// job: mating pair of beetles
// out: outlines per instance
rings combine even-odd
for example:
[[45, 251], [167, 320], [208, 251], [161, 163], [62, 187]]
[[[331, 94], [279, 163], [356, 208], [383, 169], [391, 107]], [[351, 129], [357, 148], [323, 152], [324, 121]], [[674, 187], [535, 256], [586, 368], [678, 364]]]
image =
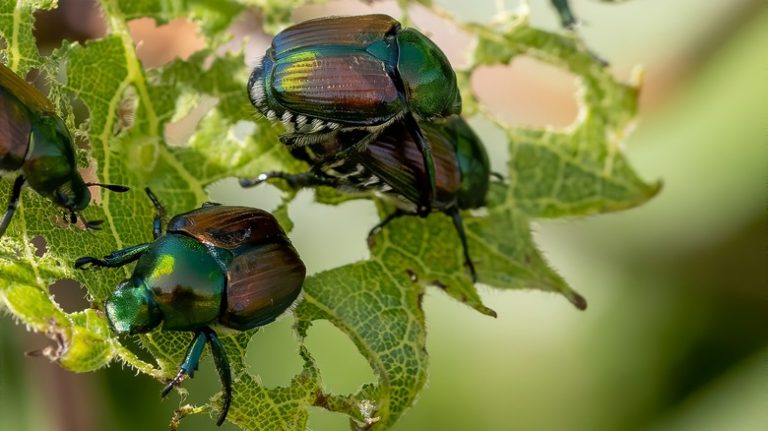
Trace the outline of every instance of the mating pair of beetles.
[[[298, 24], [279, 33], [251, 75], [246, 90], [253, 105], [269, 119], [283, 122], [290, 131], [281, 137], [293, 156], [310, 164], [310, 171], [300, 174], [267, 172], [254, 179], [242, 179], [241, 186], [250, 187], [278, 177], [295, 188], [327, 185], [346, 191], [378, 192], [393, 198], [398, 209], [372, 228], [369, 237], [396, 218], [410, 213], [424, 217], [436, 209], [450, 215], [463, 246], [465, 261], [473, 281], [477, 281], [459, 210], [484, 206], [491, 174], [487, 154], [478, 137], [460, 116], [461, 102], [454, 72], [442, 51], [424, 35], [383, 14], [366, 16], [322, 18]], [[217, 424], [224, 423], [231, 401], [232, 380], [228, 360], [212, 324], [245, 331], [269, 323], [289, 308], [299, 295], [305, 276], [305, 265], [272, 214], [257, 209], [210, 204], [174, 217], [163, 227], [165, 210], [152, 191], [145, 189], [157, 212], [153, 225], [153, 241], [118, 250], [102, 258], [82, 257], [75, 262], [75, 268], [100, 267], [114, 268], [138, 261], [131, 277], [121, 283], [108, 299], [105, 308], [110, 325], [118, 333], [146, 333], [161, 325], [164, 330], [192, 331], [194, 335], [178, 374], [163, 390], [163, 396], [196, 370], [205, 345], [209, 344], [225, 392]], [[4, 66], [0, 71], [0, 169], [23, 171], [14, 184], [10, 203], [0, 226], [1, 236], [13, 215], [25, 177], [33, 189], [70, 213], [73, 224], [91, 199], [86, 186], [99, 185], [118, 192], [128, 190], [122, 186], [85, 183], [76, 170], [71, 139], [61, 119], [56, 116], [49, 101]], [[86, 227], [98, 228], [98, 222], [86, 222]]]

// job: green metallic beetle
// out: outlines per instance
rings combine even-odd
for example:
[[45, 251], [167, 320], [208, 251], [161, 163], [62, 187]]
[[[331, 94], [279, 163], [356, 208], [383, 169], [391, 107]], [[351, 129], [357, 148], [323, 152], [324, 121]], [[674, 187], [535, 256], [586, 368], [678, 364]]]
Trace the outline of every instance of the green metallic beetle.
[[429, 175], [423, 176], [423, 200], [419, 203], [423, 212], [427, 212], [435, 192], [434, 166], [428, 141], [421, 134], [416, 120], [430, 120], [461, 113], [461, 100], [455, 73], [443, 52], [423, 34], [412, 28], [402, 28], [399, 22], [386, 15], [367, 15], [361, 16], [320, 18], [294, 25], [276, 35], [265, 55], [254, 69], [248, 83], [248, 94], [253, 105], [269, 119], [281, 121], [293, 131], [282, 139], [293, 147], [324, 140], [324, 136], [338, 129], [356, 129], [368, 131], [371, 136], [361, 135], [360, 140], [346, 142], [344, 147], [327, 157], [337, 160], [359, 150], [383, 128], [395, 121], [404, 123], [418, 147]]
[[[242, 187], [252, 187], [272, 178], [285, 179], [291, 187], [298, 188], [325, 185], [349, 192], [374, 191], [390, 196], [398, 209], [383, 220], [370, 231], [369, 238], [393, 220], [403, 215], [414, 214], [424, 215], [418, 211], [417, 205], [424, 197], [423, 178], [427, 173], [417, 145], [407, 125], [401, 122], [395, 122], [390, 125], [362, 150], [336, 162], [318, 162], [327, 159], [327, 155], [344, 147], [346, 141], [358, 139], [359, 131], [338, 131], [323, 141], [294, 148], [292, 155], [311, 164], [314, 170], [301, 174], [290, 174], [282, 172], [267, 172], [254, 179], [240, 179]], [[451, 217], [463, 247], [465, 263], [469, 270], [473, 281], [478, 280], [470, 255], [460, 211], [485, 206], [491, 176], [499, 176], [490, 171], [489, 159], [481, 141], [468, 124], [459, 116], [451, 116], [443, 122], [420, 122], [421, 131], [431, 145], [435, 166], [436, 193], [429, 206], [429, 210], [442, 211]]]
[[[98, 186], [123, 193], [129, 189], [125, 186], [90, 183], [85, 183], [77, 169], [72, 139], [63, 121], [55, 112], [52, 103], [36, 89], [5, 66], [0, 63], [0, 171], [22, 171], [13, 184], [9, 204], [0, 224], [0, 238], [10, 223], [19, 201], [22, 187], [26, 181], [38, 193], [69, 212], [71, 223], [75, 223], [79, 212], [86, 208], [92, 198], [87, 186]], [[80, 215], [87, 228], [98, 228], [102, 221], [87, 221]]]
[[207, 204], [198, 209], [172, 217], [163, 234], [162, 221], [165, 211], [150, 189], [145, 190], [158, 211], [153, 224], [154, 241], [113, 252], [102, 259], [84, 256], [75, 262], [75, 268], [96, 267], [119, 267], [134, 261], [138, 262], [130, 278], [122, 282], [106, 301], [106, 313], [110, 325], [119, 334], [146, 333], [157, 327], [174, 331], [193, 331], [194, 336], [178, 373], [161, 392], [164, 397], [188, 375], [193, 377], [206, 343], [210, 345], [214, 361], [224, 389], [223, 405], [216, 425], [222, 425], [231, 404], [232, 381], [229, 363], [222, 345], [211, 325], [217, 325], [242, 331], [265, 325], [273, 321], [294, 303], [300, 293], [305, 276], [305, 266], [284, 232], [271, 214], [258, 209]]

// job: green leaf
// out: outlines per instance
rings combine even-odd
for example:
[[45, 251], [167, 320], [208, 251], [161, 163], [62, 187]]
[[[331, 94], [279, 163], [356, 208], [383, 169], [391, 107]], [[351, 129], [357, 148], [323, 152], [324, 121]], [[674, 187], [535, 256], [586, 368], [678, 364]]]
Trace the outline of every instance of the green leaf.
[[[85, 254], [99, 256], [124, 247], [150, 241], [153, 209], [141, 190], [149, 185], [172, 214], [189, 210], [208, 200], [206, 186], [227, 177], [251, 177], [268, 170], [305, 171], [306, 166], [292, 158], [277, 138], [282, 129], [255, 115], [244, 91], [248, 73], [242, 53], [222, 53], [218, 48], [231, 37], [227, 28], [246, 8], [260, 9], [268, 32], [286, 26], [292, 10], [305, 1], [252, 0], [159, 2], [146, 0], [101, 0], [109, 28], [106, 37], [80, 44], [66, 42], [49, 57], [40, 57], [32, 33], [35, 11], [56, 6], [54, 1], [20, 1], [0, 4], [1, 60], [22, 75], [34, 67], [41, 70], [50, 87], [50, 97], [82, 145], [78, 156], [88, 180], [130, 185], [133, 191], [124, 194], [96, 191], [93, 204], [84, 212], [88, 219], [104, 219], [103, 231], [89, 232], [68, 225], [56, 206], [26, 188], [16, 215], [0, 245], [0, 306], [31, 330], [48, 334], [54, 343], [42, 352], [73, 372], [88, 372], [118, 360], [161, 381], [174, 377], [192, 334], [156, 331], [138, 338], [138, 345], [154, 358], [146, 363], [110, 331], [103, 314], [103, 302], [131, 269], [75, 271], [71, 262]], [[639, 86], [616, 82], [602, 62], [575, 36], [549, 33], [529, 27], [524, 16], [491, 25], [462, 23], [429, 1], [416, 1], [477, 37], [473, 66], [458, 73], [467, 115], [484, 115], [505, 131], [508, 142], [487, 144], [509, 146], [510, 158], [505, 184], [493, 184], [486, 209], [463, 212], [471, 252], [481, 283], [500, 289], [537, 289], [561, 294], [580, 309], [587, 304], [547, 263], [531, 237], [531, 219], [576, 216], [623, 209], [643, 203], [660, 189], [638, 179], [619, 149], [635, 117]], [[286, 387], [266, 388], [246, 370], [245, 351], [255, 331], [221, 334], [232, 368], [235, 394], [228, 420], [243, 429], [305, 429], [310, 405], [346, 414], [356, 429], [383, 429], [392, 425], [413, 403], [427, 379], [426, 331], [421, 303], [426, 288], [433, 286], [481, 313], [495, 317], [495, 312], [484, 305], [463, 264], [462, 248], [448, 216], [436, 212], [427, 218], [401, 217], [371, 239], [371, 258], [307, 277], [301, 301], [294, 312], [303, 368]], [[527, 55], [572, 72], [582, 85], [580, 121], [567, 131], [510, 127], [497, 118], [470, 92], [470, 77], [479, 66], [508, 63], [518, 55]], [[316, 320], [328, 320], [350, 338], [375, 371], [377, 381], [349, 394], [330, 393], [322, 386], [322, 373], [303, 341]], [[185, 61], [177, 60], [161, 68], [143, 69], [127, 29], [127, 21], [148, 16], [161, 23], [184, 17], [198, 24], [208, 46]], [[93, 308], [73, 313], [63, 312], [47, 289], [59, 279], [74, 279], [86, 286]], [[187, 415], [219, 412], [220, 393], [202, 406], [181, 405], [171, 423], [174, 428]], [[371, 196], [345, 194], [319, 187], [315, 199], [328, 205]], [[200, 117], [190, 136], [175, 136], [168, 130], [189, 115]], [[288, 204], [296, 194], [288, 190], [275, 214], [290, 231]], [[87, 108], [88, 120], [76, 125], [72, 101]], [[43, 237], [47, 248], [41, 257], [31, 240]], [[0, 197], [9, 195], [11, 181], [0, 181]], [[377, 200], [382, 216], [389, 207]], [[403, 8], [415, 2], [399, 1]]]

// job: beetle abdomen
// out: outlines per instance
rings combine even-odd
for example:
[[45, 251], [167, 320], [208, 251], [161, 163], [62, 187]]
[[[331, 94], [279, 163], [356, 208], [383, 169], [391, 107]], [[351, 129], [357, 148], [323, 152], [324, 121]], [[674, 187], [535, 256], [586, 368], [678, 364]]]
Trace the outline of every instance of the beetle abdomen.
[[[395, 193], [401, 195], [411, 202], [416, 203], [421, 201], [425, 192], [423, 189], [424, 179], [428, 174], [424, 166], [422, 155], [412, 135], [404, 124], [397, 122], [385, 130], [375, 141], [367, 145], [366, 149], [357, 155], [361, 164], [377, 177]], [[432, 207], [436, 209], [443, 209], [454, 204], [460, 184], [461, 177], [454, 147], [439, 127], [422, 123], [421, 127], [427, 140], [430, 144], [434, 161], [436, 194]]]
[[225, 326], [240, 330], [246, 330], [269, 323], [279, 316], [293, 303], [300, 293], [306, 271], [303, 263], [292, 246], [285, 244], [271, 244], [254, 248], [235, 257], [229, 267], [226, 294], [226, 309], [221, 313], [220, 322]]
[[5, 170], [9, 171], [18, 169], [23, 165], [25, 156], [29, 147], [29, 141], [31, 130], [31, 123], [27, 109], [22, 105], [20, 101], [5, 89], [0, 86], [0, 170]]

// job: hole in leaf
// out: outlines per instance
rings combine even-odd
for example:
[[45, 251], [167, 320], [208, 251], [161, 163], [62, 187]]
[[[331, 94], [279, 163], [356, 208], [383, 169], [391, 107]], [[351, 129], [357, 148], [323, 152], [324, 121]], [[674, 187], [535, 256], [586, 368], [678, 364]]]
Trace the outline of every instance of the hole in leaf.
[[315, 359], [321, 372], [323, 382], [326, 389], [330, 392], [337, 394], [346, 394], [355, 392], [364, 384], [378, 381], [372, 369], [366, 360], [360, 353], [348, 336], [327, 320], [319, 320], [312, 323], [305, 343]]
[[468, 121], [471, 127], [480, 138], [484, 145], [488, 154], [492, 172], [496, 172], [501, 174], [505, 177], [507, 176], [509, 153], [508, 139], [504, 130], [483, 116], [475, 116]]
[[346, 415], [341, 413], [333, 412], [321, 407], [310, 406], [308, 409], [309, 414], [307, 430], [317, 431], [330, 430], [341, 430], [349, 428], [349, 417]]
[[275, 209], [281, 202], [281, 193], [279, 189], [266, 185], [249, 188], [242, 188], [236, 178], [227, 178], [209, 185], [206, 190], [212, 202], [216, 202], [226, 205], [237, 205], [253, 207], [271, 211]]
[[54, 301], [67, 313], [71, 313], [81, 311], [90, 307], [87, 291], [82, 284], [72, 279], [61, 279], [49, 286], [49, 292]]
[[509, 65], [486, 66], [480, 67], [473, 73], [471, 82], [478, 99], [497, 115], [512, 125], [541, 127], [552, 126], [562, 129], [577, 120], [579, 108], [576, 97], [577, 89], [575, 75], [532, 58], [523, 56], [517, 58]]
[[292, 378], [301, 372], [303, 362], [298, 354], [299, 348], [292, 326], [294, 319], [284, 315], [276, 321], [261, 328], [251, 339], [246, 350], [246, 363], [252, 375], [258, 375], [265, 386], [271, 388], [282, 386], [289, 386]]
[[178, 58], [185, 60], [194, 53], [204, 48], [205, 42], [196, 24], [184, 18], [177, 18], [164, 25], [158, 26], [152, 18], [139, 18], [129, 22], [128, 26], [131, 36], [136, 44], [136, 51], [137, 55], [145, 67], [159, 67]]
[[89, 119], [89, 110], [83, 101], [79, 98], [74, 96], [69, 98], [69, 109], [74, 117], [74, 125], [79, 129], [71, 131], [75, 134], [74, 138], [78, 146], [82, 148], [89, 148], [89, 143], [87, 133], [80, 131], [86, 126], [82, 123]]
[[250, 70], [264, 54], [271, 44], [272, 36], [264, 33], [262, 25], [262, 19], [259, 13], [253, 8], [244, 11], [233, 21], [228, 31], [233, 36], [231, 40], [221, 45], [217, 50], [218, 55], [222, 55], [228, 51], [237, 52], [243, 48], [245, 61]]
[[101, 38], [106, 34], [106, 24], [104, 15], [98, 3], [94, 0], [68, 0], [59, 3], [59, 7], [48, 10], [39, 10], [34, 13], [35, 18], [34, 35], [42, 54], [47, 54], [55, 48], [59, 47], [64, 40], [76, 41], [82, 43], [87, 40]]
[[295, 226], [291, 234], [293, 244], [300, 253], [308, 271], [307, 275], [365, 259], [369, 256], [366, 240], [369, 231], [378, 221], [373, 202], [367, 199], [347, 201], [335, 206], [319, 204], [313, 201], [313, 191], [303, 190], [289, 206], [289, 213]]
[[146, 350], [143, 346], [138, 335], [122, 335], [118, 337], [121, 345], [122, 345], [131, 352], [142, 361], [157, 366], [157, 362], [151, 353]]
[[436, 15], [428, 9], [420, 5], [416, 5], [411, 8], [410, 18], [413, 20], [413, 26], [430, 38], [446, 55], [451, 65], [455, 69], [464, 69], [470, 65], [468, 54], [472, 43], [474, 39], [470, 34], [460, 29], [453, 23]]
[[[200, 361], [198, 370], [195, 373], [193, 378], [187, 379], [183, 382], [182, 387], [188, 394], [184, 401], [185, 403], [198, 404], [203, 404], [209, 401], [210, 397], [222, 389], [218, 374], [210, 352], [210, 346], [206, 346], [202, 359]], [[163, 387], [162, 385], [158, 385], [158, 393]], [[190, 341], [193, 336], [191, 332], [189, 333]], [[238, 359], [230, 358], [230, 361]], [[178, 397], [177, 393], [174, 397]]]
[[31, 242], [35, 248], [35, 256], [39, 257], [43, 257], [47, 251], [47, 242], [45, 238], [41, 236], [35, 236], [31, 241]]
[[250, 121], [243, 120], [239, 120], [230, 128], [230, 132], [233, 138], [241, 142], [243, 142], [257, 130], [257, 126], [254, 122]]
[[204, 95], [201, 96], [184, 93], [177, 99], [174, 117], [165, 125], [164, 134], [167, 143], [172, 146], [182, 146], [187, 143], [196, 130], [199, 123], [218, 103], [218, 99], [210, 96]]

